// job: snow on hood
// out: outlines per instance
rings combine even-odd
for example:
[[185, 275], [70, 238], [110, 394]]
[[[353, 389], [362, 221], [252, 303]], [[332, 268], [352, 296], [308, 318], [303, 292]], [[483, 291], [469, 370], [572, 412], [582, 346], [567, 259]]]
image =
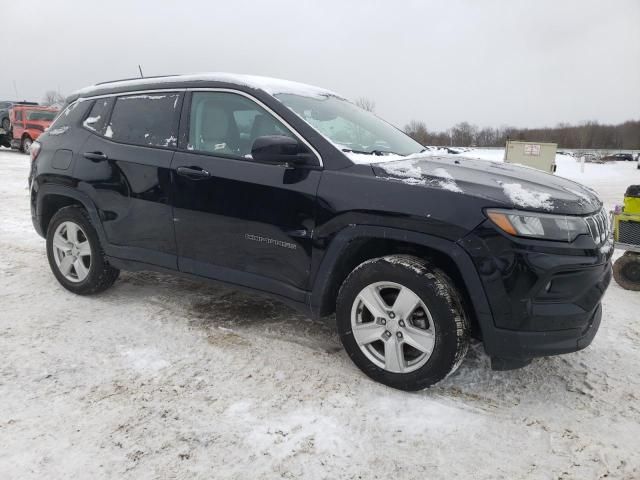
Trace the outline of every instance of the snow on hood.
[[115, 88], [134, 88], [139, 86], [141, 90], [146, 87], [179, 82], [200, 82], [211, 81], [229, 83], [262, 90], [272, 95], [281, 94], [292, 94], [316, 98], [329, 95], [343, 98], [343, 97], [327, 89], [292, 81], [268, 77], [250, 75], [226, 73], [201, 73], [199, 74], [173, 75], [172, 76], [143, 78], [109, 82], [83, 88], [73, 93], [71, 97], [80, 97], [99, 94], [100, 91]]
[[430, 188], [442, 189], [490, 200], [487, 206], [511, 208], [525, 210], [580, 215], [593, 213], [601, 208], [602, 203], [592, 190], [577, 183], [567, 179], [533, 169], [509, 164], [465, 158], [458, 155], [438, 155], [431, 151], [419, 154], [383, 163], [372, 164], [374, 172], [378, 177]]

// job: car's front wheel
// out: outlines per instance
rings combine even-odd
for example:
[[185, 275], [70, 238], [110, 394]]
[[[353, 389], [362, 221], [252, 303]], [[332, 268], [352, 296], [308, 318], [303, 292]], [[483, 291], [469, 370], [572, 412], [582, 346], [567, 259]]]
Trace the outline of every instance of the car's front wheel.
[[49, 264], [56, 278], [63, 287], [74, 293], [83, 295], [97, 293], [107, 289], [113, 284], [119, 275], [119, 271], [108, 264], [106, 260], [96, 232], [87, 213], [83, 208], [76, 206], [61, 208], [52, 218], [47, 229], [47, 238], [46, 245]]
[[369, 377], [386, 385], [403, 390], [417, 390], [431, 386], [446, 377], [458, 367], [467, 351], [469, 340], [469, 327], [462, 306], [459, 294], [450, 278], [442, 271], [429, 265], [423, 260], [413, 256], [393, 255], [367, 261], [356, 268], [343, 283], [338, 296], [336, 318], [341, 341], [354, 363]]
[[9, 118], [3, 118], [2, 121], [1, 125], [2, 129], [3, 129], [8, 132], [10, 130], [10, 126], [11, 126]]

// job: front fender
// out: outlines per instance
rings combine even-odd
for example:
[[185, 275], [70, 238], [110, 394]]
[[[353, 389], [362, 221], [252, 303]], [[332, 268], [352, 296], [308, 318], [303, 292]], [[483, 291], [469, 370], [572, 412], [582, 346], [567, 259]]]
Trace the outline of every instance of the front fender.
[[434, 250], [449, 258], [456, 266], [464, 283], [481, 330], [483, 338], [490, 335], [494, 328], [493, 315], [479, 276], [471, 259], [465, 250], [456, 242], [423, 233], [379, 226], [361, 225], [351, 225], [343, 229], [333, 237], [326, 251], [313, 279], [313, 285], [309, 300], [310, 309], [314, 317], [320, 316], [325, 302], [336, 300], [326, 298], [326, 294], [331, 290], [332, 274], [343, 258], [348, 247], [353, 242], [360, 239], [389, 239], [413, 244]]

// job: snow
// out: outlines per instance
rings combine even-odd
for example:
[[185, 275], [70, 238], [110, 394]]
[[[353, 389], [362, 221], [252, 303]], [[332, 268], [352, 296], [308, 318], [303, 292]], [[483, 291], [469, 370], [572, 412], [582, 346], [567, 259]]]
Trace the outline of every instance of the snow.
[[47, 130], [47, 133], [52, 136], [56, 136], [61, 135], [65, 133], [69, 130], [70, 126], [64, 126], [60, 127]]
[[[436, 168], [431, 172], [426, 171], [413, 159], [431, 155], [434, 153], [425, 152], [419, 155], [411, 155], [404, 157], [397, 157], [403, 161], [397, 161], [392, 163], [382, 162], [375, 165], [393, 177], [381, 177], [391, 180], [398, 180], [411, 185], [425, 185], [428, 183], [432, 186], [458, 193], [464, 192], [457, 184], [452, 175], [445, 168]], [[423, 178], [426, 174], [431, 178]], [[400, 179], [394, 177], [401, 177]]]
[[329, 95], [340, 97], [340, 95], [326, 89], [292, 81], [261, 76], [226, 73], [202, 73], [194, 74], [178, 75], [154, 78], [145, 78], [110, 82], [99, 85], [89, 86], [75, 92], [71, 95], [83, 97], [97, 95], [104, 90], [115, 87], [138, 88], [142, 89], [149, 85], [168, 84], [178, 82], [221, 82], [230, 83], [256, 89], [260, 89], [272, 95], [283, 94], [293, 94], [317, 98]]
[[455, 180], [448, 171], [443, 168], [438, 168], [434, 169], [434, 175], [442, 178], [443, 180], [438, 181], [438, 185], [443, 189], [459, 193], [462, 193], [462, 189], [456, 184]]
[[85, 127], [95, 131], [94, 125], [100, 120], [101, 116], [102, 115], [96, 115], [98, 116], [94, 116], [86, 118], [82, 125], [85, 126]]
[[550, 194], [524, 188], [520, 183], [508, 183], [498, 182], [501, 186], [506, 196], [517, 206], [524, 208], [541, 208], [549, 211], [553, 209], [553, 204]]
[[[400, 478], [404, 479], [495, 478], [640, 479], [640, 374], [640, 295], [612, 284], [605, 296], [602, 326], [592, 345], [578, 353], [536, 360], [524, 370], [493, 372], [480, 345], [474, 344], [459, 370], [434, 388], [413, 394], [393, 390], [368, 380], [351, 362], [340, 346], [332, 319], [311, 321], [275, 301], [175, 277], [148, 272], [123, 273], [112, 289], [94, 297], [75, 296], [59, 286], [50, 272], [43, 240], [32, 230], [26, 181], [29, 167], [28, 156], [0, 148], [0, 219], [0, 353], [0, 476], [7, 479], [78, 478], [150, 479], [155, 478]], [[626, 186], [640, 177], [634, 162], [601, 165], [589, 164], [584, 175], [570, 163], [558, 167], [596, 190], [608, 205], [621, 202]]]

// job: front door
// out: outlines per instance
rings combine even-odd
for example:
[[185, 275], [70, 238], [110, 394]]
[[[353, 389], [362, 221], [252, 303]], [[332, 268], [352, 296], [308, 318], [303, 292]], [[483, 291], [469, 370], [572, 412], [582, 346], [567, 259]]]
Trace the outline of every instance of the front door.
[[237, 93], [212, 91], [192, 93], [188, 127], [188, 151], [178, 151], [172, 161], [174, 218], [180, 270], [293, 297], [301, 293], [307, 286], [311, 260], [311, 240], [314, 227], [315, 198], [321, 172], [318, 168], [286, 168], [282, 166], [254, 162], [251, 157], [251, 146], [257, 137], [268, 135], [285, 135], [297, 138], [287, 127], [268, 111], [251, 99]]

